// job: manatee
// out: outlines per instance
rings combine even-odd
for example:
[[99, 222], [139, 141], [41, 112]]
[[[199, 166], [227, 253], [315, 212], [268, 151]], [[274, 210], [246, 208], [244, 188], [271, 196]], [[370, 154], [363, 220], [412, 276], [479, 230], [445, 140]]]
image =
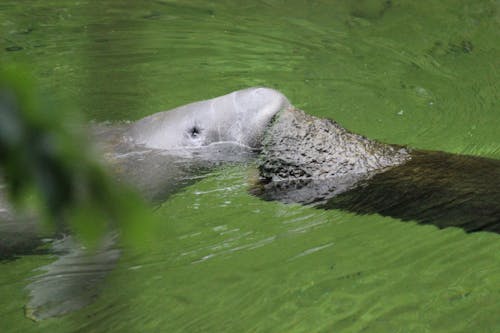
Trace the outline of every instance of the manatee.
[[266, 134], [259, 162], [260, 181], [252, 191], [265, 200], [277, 200], [287, 203], [302, 203], [325, 209], [341, 209], [360, 214], [378, 214], [402, 220], [434, 225], [439, 228], [458, 227], [467, 232], [484, 231], [500, 233], [500, 160], [435, 151], [428, 151], [378, 142], [350, 132], [334, 121], [315, 117], [291, 107], [277, 114]]
[[[147, 200], [157, 203], [163, 202], [170, 194], [202, 177], [205, 173], [222, 164], [248, 161], [253, 158], [260, 147], [263, 135], [271, 119], [278, 111], [290, 107], [290, 103], [284, 95], [273, 89], [261, 87], [254, 87], [233, 92], [229, 94], [204, 101], [191, 103], [171, 110], [157, 113], [120, 128], [115, 127], [107, 128], [99, 134], [100, 142], [113, 142], [112, 146], [104, 149], [115, 170], [118, 178], [128, 182], [142, 193]], [[118, 137], [119, 144], [109, 138]], [[113, 134], [109, 135], [110, 128]]]
[[[284, 94], [270, 88], [256, 87], [237, 91], [208, 100], [193, 103], [149, 116], [132, 123], [108, 124], [94, 124], [90, 129], [90, 141], [96, 141], [100, 152], [118, 180], [134, 186], [151, 203], [161, 203], [182, 187], [192, 183], [214, 168], [223, 164], [245, 162], [255, 157], [266, 129], [273, 116], [281, 110], [291, 106]], [[51, 244], [48, 250], [46, 244], [43, 249], [57, 255], [57, 260], [41, 268], [45, 273], [34, 277], [27, 287], [31, 298], [25, 308], [26, 316], [34, 320], [39, 320], [72, 312], [89, 304], [97, 297], [101, 283], [109, 271], [113, 269], [121, 253], [115, 246], [116, 232], [111, 232], [102, 240], [102, 244], [93, 252], [89, 252], [70, 235], [46, 238]], [[40, 253], [41, 232], [33, 216], [28, 227], [19, 221], [21, 215], [14, 213], [0, 191], [0, 239], [5, 246], [0, 246], [0, 259], [12, 258], [19, 254]]]

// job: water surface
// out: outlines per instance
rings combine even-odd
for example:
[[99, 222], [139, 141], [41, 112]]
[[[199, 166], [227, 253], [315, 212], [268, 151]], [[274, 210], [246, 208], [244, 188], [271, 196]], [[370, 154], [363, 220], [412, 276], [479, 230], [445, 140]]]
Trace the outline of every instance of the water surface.
[[[3, 1], [0, 5], [0, 61], [28, 63], [45, 91], [50, 91], [59, 106], [77, 105], [91, 121], [134, 120], [155, 112], [250, 86], [263, 85], [279, 89], [298, 107], [315, 116], [333, 118], [347, 128], [374, 139], [426, 149], [500, 159], [500, 135], [498, 130], [500, 86], [500, 8], [498, 1], [282, 1], [124, 1]], [[35, 323], [24, 317], [28, 279], [40, 273], [36, 269], [55, 260], [51, 255], [29, 255], [0, 263], [0, 331], [5, 332], [473, 332], [497, 332], [500, 328], [500, 243], [498, 234], [483, 232], [468, 234], [454, 227], [442, 230], [377, 215], [359, 216], [345, 212], [263, 201], [246, 192], [256, 172], [251, 164], [220, 169], [171, 197], [156, 210], [163, 223], [157, 226], [156, 237], [144, 250], [125, 250], [115, 270], [108, 277], [100, 297], [91, 306], [66, 316]]]

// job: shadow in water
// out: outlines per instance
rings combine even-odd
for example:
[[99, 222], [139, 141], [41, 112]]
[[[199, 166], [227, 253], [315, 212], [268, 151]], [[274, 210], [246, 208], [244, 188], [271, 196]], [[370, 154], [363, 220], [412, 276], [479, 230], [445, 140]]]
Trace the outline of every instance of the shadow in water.
[[340, 209], [360, 214], [378, 214], [400, 219], [404, 221], [413, 221], [424, 224], [432, 224], [440, 228], [458, 227], [468, 232], [487, 231], [500, 233], [500, 160], [458, 155], [432, 151], [413, 151], [411, 160], [402, 165], [375, 174], [353, 175], [341, 178], [316, 181], [312, 180], [297, 180], [263, 184], [253, 193], [264, 199], [316, 205], [320, 209]]

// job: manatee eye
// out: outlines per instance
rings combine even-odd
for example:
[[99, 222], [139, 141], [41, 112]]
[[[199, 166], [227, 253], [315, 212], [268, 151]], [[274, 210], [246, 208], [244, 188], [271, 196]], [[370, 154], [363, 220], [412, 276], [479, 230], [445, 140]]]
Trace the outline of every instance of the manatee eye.
[[194, 138], [198, 137], [201, 132], [201, 130], [198, 126], [194, 126], [189, 129], [189, 135]]

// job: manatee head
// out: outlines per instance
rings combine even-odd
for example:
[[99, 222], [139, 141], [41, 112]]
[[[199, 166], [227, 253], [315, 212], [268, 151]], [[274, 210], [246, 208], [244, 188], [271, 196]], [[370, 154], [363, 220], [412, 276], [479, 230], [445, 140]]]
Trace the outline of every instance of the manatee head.
[[128, 133], [134, 142], [151, 148], [164, 149], [198, 148], [216, 143], [229, 142], [254, 148], [259, 147], [264, 131], [274, 115], [281, 110], [289, 107], [290, 103], [284, 95], [277, 91], [269, 88], [256, 87], [233, 92], [229, 94], [208, 100], [192, 103], [146, 117], [134, 123]]

